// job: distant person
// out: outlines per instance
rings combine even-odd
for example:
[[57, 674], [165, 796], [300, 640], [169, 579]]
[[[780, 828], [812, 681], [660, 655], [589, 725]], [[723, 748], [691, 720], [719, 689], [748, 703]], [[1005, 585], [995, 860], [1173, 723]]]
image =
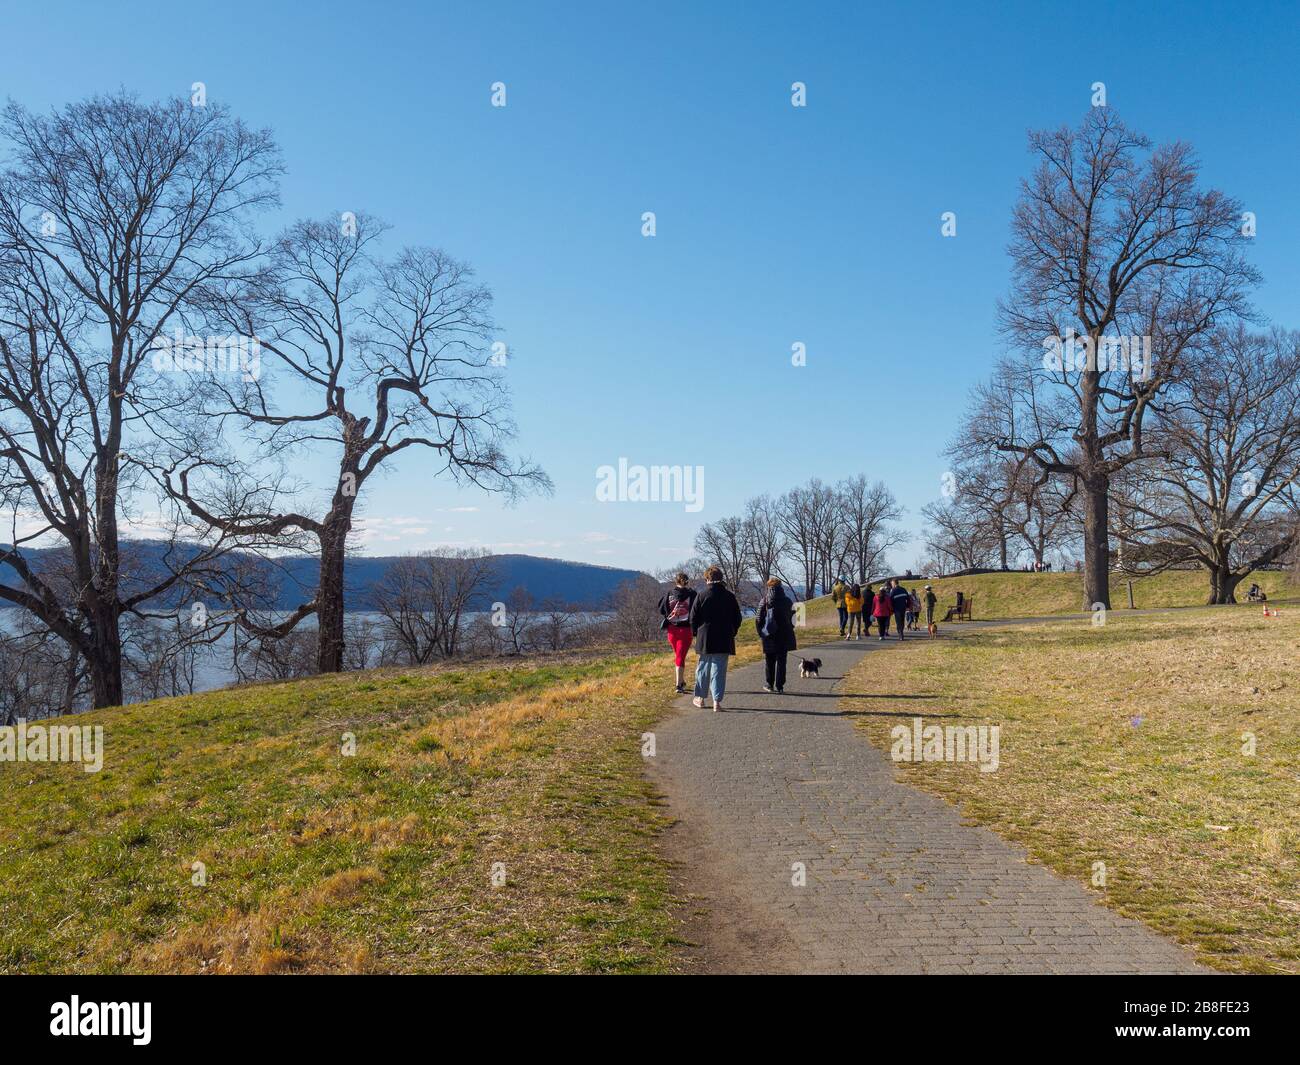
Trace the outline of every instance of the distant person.
[[1257, 583], [1252, 583], [1249, 588], [1247, 595], [1248, 602], [1258, 602], [1263, 603], [1267, 602], [1267, 597], [1260, 587]]
[[855, 582], [845, 590], [845, 605], [847, 613], [847, 631], [844, 637], [845, 640], [860, 639], [863, 625], [863, 594], [861, 585]]
[[909, 591], [909, 600], [906, 620], [908, 631], [917, 631], [920, 614], [920, 600], [914, 592]]
[[933, 591], [932, 585], [926, 584], [925, 590], [924, 602], [927, 632], [934, 623], [934, 611], [937, 604], [937, 598]]
[[687, 652], [691, 646], [692, 636], [690, 612], [698, 593], [689, 586], [689, 577], [680, 571], [674, 578], [674, 587], [659, 601], [659, 612], [663, 619], [662, 626], [674, 654], [676, 689], [677, 694], [685, 694], [684, 672]]
[[890, 581], [890, 599], [895, 620], [898, 637], [901, 641], [905, 635], [906, 614], [911, 597], [909, 592], [902, 585], [896, 577]]
[[879, 592], [874, 596], [872, 606], [872, 616], [876, 622], [880, 640], [884, 641], [887, 637], [890, 619], [892, 615], [892, 603], [889, 592], [888, 582], [882, 582]]
[[795, 606], [778, 578], [770, 578], [767, 583], [767, 590], [756, 617], [756, 624], [765, 657], [765, 692], [783, 693], [786, 677], [788, 653], [797, 649], [794, 621]]
[[845, 636], [848, 614], [847, 608], [845, 604], [845, 595], [847, 588], [843, 576], [838, 576], [831, 589], [831, 598], [837, 610], [839, 622], [839, 630], [841, 637]]
[[695, 638], [695, 649], [698, 655], [693, 702], [696, 707], [703, 708], [705, 694], [711, 694], [714, 712], [721, 710], [725, 689], [728, 658], [736, 653], [735, 637], [742, 622], [742, 612], [736, 596], [726, 588], [722, 569], [714, 564], [705, 571], [706, 588], [694, 601], [690, 613], [690, 626]]

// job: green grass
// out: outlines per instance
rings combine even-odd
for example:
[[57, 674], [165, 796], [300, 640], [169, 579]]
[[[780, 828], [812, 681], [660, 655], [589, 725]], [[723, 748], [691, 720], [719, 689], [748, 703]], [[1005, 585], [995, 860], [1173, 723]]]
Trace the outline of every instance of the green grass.
[[1106, 878], [1098, 900], [1192, 947], [1204, 962], [1229, 972], [1300, 973], [1300, 726], [1300, 667], [1293, 652], [1300, 634], [1300, 609], [1284, 606], [1279, 617], [1265, 619], [1260, 611], [1219, 607], [1160, 615], [1111, 614], [1103, 627], [1085, 619], [983, 630], [949, 627], [945, 639], [908, 641], [888, 654], [870, 655], [849, 679], [850, 690], [880, 697], [855, 703], [859, 724], [879, 748], [889, 751], [901, 693], [916, 698], [917, 716], [956, 715], [958, 725], [999, 725], [1001, 732], [1000, 768], [987, 774], [968, 763], [898, 763], [899, 778], [960, 805], [964, 815], [1025, 846], [1033, 859], [1093, 888], [1094, 863], [1104, 862]]
[[[105, 727], [105, 764], [97, 775], [71, 765], [0, 763], [0, 972], [536, 971], [659, 972], [671, 969], [675, 941], [666, 868], [651, 843], [662, 822], [641, 775], [640, 737], [666, 706], [664, 655], [618, 654], [493, 668], [385, 671], [258, 686], [95, 712], [74, 722]], [[192, 884], [194, 862], [206, 865], [206, 886]], [[356, 755], [341, 754], [345, 732], [356, 737]], [[504, 886], [490, 883], [495, 862], [504, 866]]]
[[[1073, 572], [1041, 573], [1006, 572], [938, 579], [928, 582], [920, 578], [904, 581], [905, 586], [922, 594], [925, 583], [932, 583], [938, 600], [937, 615], [940, 620], [955, 601], [958, 590], [974, 598], [973, 619], [982, 620], [1078, 613], [1084, 609], [1082, 575]], [[1204, 605], [1209, 592], [1209, 575], [1200, 571], [1172, 571], [1133, 580], [1134, 607], [1142, 609]], [[1297, 594], [1286, 572], [1268, 571], [1253, 574], [1238, 586], [1238, 598], [1243, 600], [1251, 581], [1258, 582], [1271, 600]], [[1110, 584], [1112, 607], [1117, 610], [1128, 608], [1127, 577], [1112, 572]], [[822, 622], [835, 615], [828, 595], [813, 600], [809, 607], [810, 617]]]

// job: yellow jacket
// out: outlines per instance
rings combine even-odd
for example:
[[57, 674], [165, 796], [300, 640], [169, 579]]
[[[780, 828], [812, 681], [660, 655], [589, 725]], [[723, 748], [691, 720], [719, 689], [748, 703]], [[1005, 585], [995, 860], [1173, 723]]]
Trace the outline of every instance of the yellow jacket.
[[844, 600], [845, 606], [849, 613], [856, 613], [861, 612], [863, 605], [863, 596], [854, 597], [847, 589], [844, 594]]

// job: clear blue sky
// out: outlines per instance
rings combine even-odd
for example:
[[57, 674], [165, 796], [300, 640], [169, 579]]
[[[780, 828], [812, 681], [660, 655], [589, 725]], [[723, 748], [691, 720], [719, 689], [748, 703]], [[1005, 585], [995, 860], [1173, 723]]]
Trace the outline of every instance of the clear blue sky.
[[[394, 242], [436, 244], [473, 263], [492, 290], [508, 344], [522, 449], [543, 463], [558, 487], [554, 497], [504, 509], [493, 498], [433, 481], [411, 451], [383, 481], [367, 485], [368, 554], [456, 543], [652, 569], [686, 556], [697, 524], [737, 511], [750, 494], [861, 472], [890, 484], [916, 530], [921, 506], [939, 496], [943, 445], [971, 387], [999, 354], [993, 306], [1007, 284], [1005, 245], [1018, 179], [1029, 171], [1025, 130], [1080, 121], [1099, 79], [1124, 119], [1157, 140], [1187, 139], [1200, 151], [1206, 177], [1258, 214], [1255, 260], [1266, 278], [1257, 304], [1273, 321], [1298, 328], [1300, 17], [1289, 4], [1112, 4], [887, 5], [770, 2], [650, 5], [482, 3], [230, 3], [212, 4], [4, 4], [0, 92], [40, 109], [122, 85], [148, 98], [187, 93], [197, 80], [250, 124], [272, 127], [287, 157], [283, 219], [365, 208], [392, 223]], [[595, 468], [619, 461], [705, 467], [705, 509], [694, 515], [678, 504], [597, 504]], [[807, 83], [807, 108], [790, 106], [791, 82]], [[940, 237], [942, 212], [957, 212], [958, 236]], [[642, 212], [657, 213], [658, 236], [641, 237]], [[505, 82], [508, 106], [490, 107], [490, 85]], [[807, 344], [807, 366], [791, 367], [791, 344]], [[888, 397], [894, 429], [881, 428], [880, 404]], [[918, 558], [919, 543], [894, 556], [900, 566]]]

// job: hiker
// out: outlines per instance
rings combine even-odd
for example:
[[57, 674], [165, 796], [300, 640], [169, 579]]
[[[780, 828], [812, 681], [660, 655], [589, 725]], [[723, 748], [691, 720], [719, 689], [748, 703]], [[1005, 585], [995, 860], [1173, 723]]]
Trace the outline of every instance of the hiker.
[[854, 582], [845, 590], [845, 605], [848, 619], [847, 632], [844, 636], [844, 640], [855, 639], [860, 639], [863, 625], [863, 592], [860, 584]]
[[890, 583], [890, 598], [899, 639], [903, 639], [905, 635], [905, 621], [907, 609], [911, 597], [909, 592], [903, 588], [898, 579], [894, 578]]
[[735, 637], [742, 622], [741, 608], [735, 595], [726, 588], [722, 568], [712, 564], [705, 572], [706, 589], [694, 599], [690, 614], [690, 626], [695, 638], [695, 649], [698, 655], [693, 702], [696, 707], [703, 708], [705, 694], [711, 695], [715, 712], [721, 710], [725, 689], [728, 657], [736, 653]]
[[697, 592], [689, 586], [689, 576], [680, 571], [674, 578], [674, 587], [659, 601], [659, 613], [663, 619], [661, 626], [674, 653], [676, 689], [677, 694], [686, 694], [684, 675], [686, 657], [692, 638], [690, 619], [691, 608], [697, 596]]
[[782, 694], [786, 678], [787, 654], [797, 649], [794, 621], [795, 606], [778, 577], [767, 580], [767, 591], [757, 613], [756, 624], [765, 657], [765, 692]]
[[927, 584], [925, 587], [925, 595], [924, 600], [927, 630], [927, 632], [934, 623], [934, 611], [937, 604], [937, 598], [932, 589], [932, 585]]
[[873, 598], [872, 613], [878, 628], [880, 641], [885, 641], [888, 631], [890, 618], [892, 617], [892, 604], [890, 599], [888, 583], [883, 581], [880, 590]]
[[920, 600], [914, 592], [909, 591], [909, 598], [906, 619], [907, 624], [906, 626], [909, 631], [916, 631], [918, 624], [920, 612]]
[[847, 590], [843, 577], [839, 576], [835, 581], [831, 590], [832, 601], [836, 607], [838, 615], [840, 636], [844, 637], [848, 618], [848, 612], [845, 603], [845, 594]]

